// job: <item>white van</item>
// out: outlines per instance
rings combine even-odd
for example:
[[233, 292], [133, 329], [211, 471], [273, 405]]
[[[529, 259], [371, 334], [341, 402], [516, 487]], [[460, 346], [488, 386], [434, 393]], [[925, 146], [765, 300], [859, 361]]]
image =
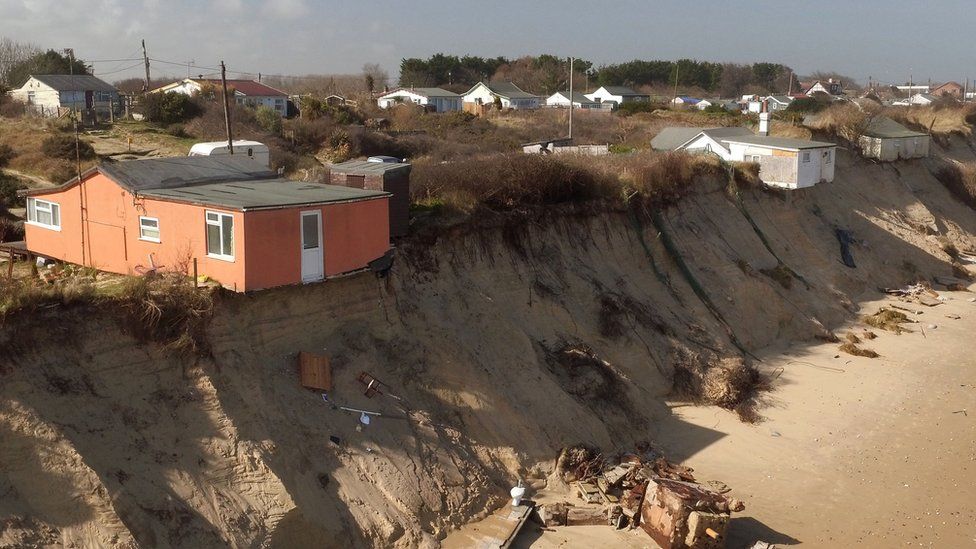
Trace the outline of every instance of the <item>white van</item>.
[[[270, 168], [270, 154], [268, 146], [257, 141], [238, 140], [233, 141], [234, 155], [246, 156], [253, 159]], [[191, 148], [188, 156], [205, 156], [228, 155], [230, 152], [226, 141], [219, 141], [217, 142], [207, 142], [194, 144]]]

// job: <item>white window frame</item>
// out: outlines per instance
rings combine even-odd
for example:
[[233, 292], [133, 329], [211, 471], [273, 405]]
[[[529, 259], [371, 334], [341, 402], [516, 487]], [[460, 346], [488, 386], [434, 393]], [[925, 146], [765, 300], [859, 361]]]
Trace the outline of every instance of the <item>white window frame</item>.
[[[32, 197], [27, 197], [27, 224], [61, 232], [60, 204], [56, 202]], [[51, 215], [52, 223], [48, 224], [37, 220], [37, 211], [40, 210]]]
[[828, 149], [825, 153], [825, 164], [831, 164], [833, 160], [833, 153], [832, 151]]
[[[235, 260], [234, 251], [235, 242], [234, 227], [234, 216], [231, 214], [217, 211], [205, 210], [205, 243], [208, 257], [225, 261], [233, 262]], [[210, 250], [209, 231], [210, 226], [217, 226], [219, 231], [219, 240], [221, 244], [221, 248], [223, 248], [224, 237], [223, 218], [231, 218], [231, 229], [230, 254], [219, 253], [215, 253]], [[217, 218], [211, 221], [211, 216], [215, 216]]]
[[811, 160], [811, 155], [809, 151], [803, 151], [802, 154], [802, 160], [800, 160], [804, 163], [809, 163]]
[[[139, 240], [157, 243], [161, 243], [161, 232], [158, 218], [146, 216], [139, 216]], [[156, 231], [157, 237], [147, 236], [144, 231], [147, 229]], [[155, 227], [143, 225], [145, 221], [155, 222]]]

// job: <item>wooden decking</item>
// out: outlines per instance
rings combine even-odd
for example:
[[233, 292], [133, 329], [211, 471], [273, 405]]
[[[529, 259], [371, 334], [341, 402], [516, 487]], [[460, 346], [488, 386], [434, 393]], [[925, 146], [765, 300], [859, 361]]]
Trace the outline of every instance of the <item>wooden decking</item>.
[[27, 250], [25, 241], [16, 241], [14, 242], [10, 242], [0, 243], [0, 257], [1, 257], [7, 260], [26, 259], [32, 254]]

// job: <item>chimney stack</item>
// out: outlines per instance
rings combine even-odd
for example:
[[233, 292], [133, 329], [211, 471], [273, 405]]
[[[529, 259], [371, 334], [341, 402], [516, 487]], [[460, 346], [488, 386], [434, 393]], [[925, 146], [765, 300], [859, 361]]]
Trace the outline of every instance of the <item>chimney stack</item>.
[[759, 114], [759, 128], [758, 135], [763, 136], [769, 136], [770, 113], [768, 111], [768, 100], [763, 100], [761, 104], [761, 110]]

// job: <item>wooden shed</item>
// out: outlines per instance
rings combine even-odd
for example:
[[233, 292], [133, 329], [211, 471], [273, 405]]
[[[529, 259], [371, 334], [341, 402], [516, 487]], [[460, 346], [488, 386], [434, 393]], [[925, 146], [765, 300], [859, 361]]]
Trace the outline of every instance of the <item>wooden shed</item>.
[[389, 214], [390, 236], [395, 237], [405, 236], [408, 232], [410, 199], [409, 180], [411, 167], [410, 163], [399, 163], [356, 161], [350, 161], [332, 165], [330, 182], [334, 185], [377, 191], [385, 191], [392, 194], [389, 201]]

